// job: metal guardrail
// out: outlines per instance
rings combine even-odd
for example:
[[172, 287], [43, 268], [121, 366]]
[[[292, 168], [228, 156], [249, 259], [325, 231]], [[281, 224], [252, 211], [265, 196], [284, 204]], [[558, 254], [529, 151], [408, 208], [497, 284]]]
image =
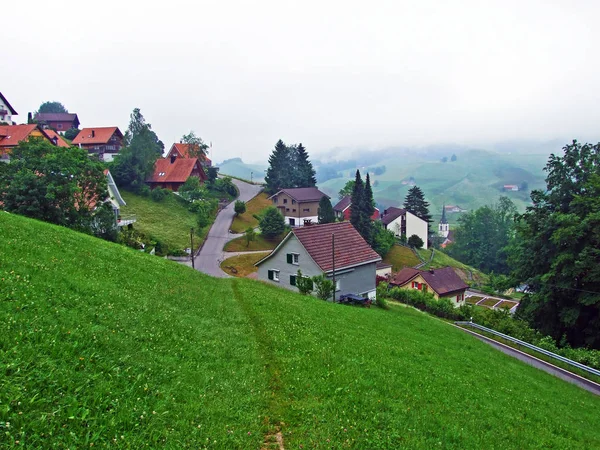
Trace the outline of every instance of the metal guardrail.
[[481, 330], [504, 339], [511, 342], [538, 352], [544, 355], [562, 362], [563, 363], [576, 368], [590, 374], [600, 377], [600, 370], [595, 369], [546, 350], [526, 342], [504, 334], [492, 329], [482, 326], [470, 321], [456, 321], [455, 325], [467, 326]]

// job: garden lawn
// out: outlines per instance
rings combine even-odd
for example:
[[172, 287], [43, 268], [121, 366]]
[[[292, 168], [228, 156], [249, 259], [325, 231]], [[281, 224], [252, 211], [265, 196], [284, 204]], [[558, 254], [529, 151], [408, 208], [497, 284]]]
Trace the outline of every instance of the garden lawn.
[[0, 212], [0, 321], [4, 326], [0, 339], [0, 446], [32, 448], [68, 447], [179, 448], [276, 448], [274, 435], [280, 431], [285, 448], [505, 448], [600, 448], [600, 398], [505, 355], [441, 321], [410, 308], [392, 305], [389, 311], [332, 304], [249, 279], [214, 279], [181, 265], [58, 227]]
[[258, 267], [253, 265], [270, 253], [268, 252], [255, 252], [252, 253], [235, 256], [225, 259], [221, 264], [221, 269], [232, 276], [239, 277], [245, 277], [250, 274], [258, 271]]
[[210, 225], [198, 231], [196, 214], [189, 211], [186, 206], [173, 195], [169, 195], [162, 202], [155, 202], [150, 197], [146, 197], [122, 190], [121, 193], [127, 205], [121, 208], [122, 214], [135, 214], [137, 220], [132, 227], [149, 236], [154, 240], [158, 240], [167, 244], [170, 253], [190, 247], [190, 229], [195, 228], [194, 245], [197, 249], [203, 243], [216, 215], [211, 216]]
[[235, 233], [242, 233], [249, 228], [256, 228], [258, 225], [258, 220], [252, 216], [256, 215], [260, 216], [267, 207], [272, 206], [272, 202], [268, 200], [268, 196], [265, 192], [258, 194], [258, 195], [246, 203], [246, 212], [234, 218], [230, 229]]
[[398, 245], [394, 245], [386, 255], [383, 259], [383, 262], [392, 265], [392, 271], [395, 272], [399, 271], [403, 268], [408, 267], [412, 267], [418, 265], [420, 261], [413, 252], [410, 248]]
[[224, 251], [229, 252], [261, 251], [272, 250], [281, 242], [287, 233], [287, 232], [272, 239], [267, 239], [260, 234], [256, 233], [254, 241], [251, 241], [248, 246], [244, 236], [236, 238], [228, 242], [224, 247]]

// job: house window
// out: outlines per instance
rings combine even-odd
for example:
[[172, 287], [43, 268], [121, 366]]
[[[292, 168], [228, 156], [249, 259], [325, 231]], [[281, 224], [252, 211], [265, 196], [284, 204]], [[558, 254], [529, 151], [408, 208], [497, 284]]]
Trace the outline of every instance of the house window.
[[296, 204], [296, 202], [293, 198], [292, 201], [292, 205]]
[[61, 123], [58, 123], [57, 125], [57, 129], [62, 129], [63, 127]]
[[289, 212], [291, 210], [288, 208], [286, 208], [286, 212]]
[[279, 282], [279, 270], [268, 270], [268, 279], [271, 280]]
[[296, 209], [293, 209], [292, 212], [296, 212]]
[[273, 198], [273, 203], [276, 204], [278, 203], [278, 198], [276, 197]]
[[305, 208], [304, 207], [303, 212], [310, 212], [310, 209], [309, 208]]
[[296, 286], [296, 275], [290, 275], [290, 285], [292, 286]]
[[287, 263], [290, 264], [299, 265], [299, 254], [295, 253], [288, 253], [287, 256]]
[[283, 201], [284, 204], [287, 204], [288, 202], [286, 198], [284, 198]]

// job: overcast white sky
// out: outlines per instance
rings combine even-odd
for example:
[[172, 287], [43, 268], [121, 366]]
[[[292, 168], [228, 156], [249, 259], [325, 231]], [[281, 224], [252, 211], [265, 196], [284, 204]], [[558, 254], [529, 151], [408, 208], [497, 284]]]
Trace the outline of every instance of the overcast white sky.
[[599, 1], [506, 0], [406, 1], [189, 1], [36, 1], [3, 3], [0, 90], [18, 111], [17, 122], [21, 122], [45, 100], [57, 100], [79, 115], [82, 126], [127, 126], [129, 113], [137, 106], [167, 147], [192, 129], [207, 142], [213, 141], [215, 161], [240, 155], [247, 161], [265, 160], [278, 138], [290, 143], [302, 142], [312, 154], [338, 146], [378, 148], [389, 145], [422, 145], [447, 142], [468, 144], [520, 139], [576, 138], [598, 140], [600, 119]]

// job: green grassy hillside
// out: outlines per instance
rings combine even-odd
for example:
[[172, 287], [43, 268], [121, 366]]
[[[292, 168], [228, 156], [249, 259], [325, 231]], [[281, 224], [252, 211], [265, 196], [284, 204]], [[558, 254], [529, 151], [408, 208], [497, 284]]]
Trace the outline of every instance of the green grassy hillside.
[[61, 228], [0, 212], [0, 322], [5, 326], [0, 336], [0, 447], [11, 447], [18, 443], [27, 448], [113, 446], [121, 448], [276, 448], [274, 434], [280, 431], [286, 448], [600, 448], [600, 398], [502, 354], [449, 325], [411, 309], [395, 306], [390, 311], [356, 308], [323, 302], [250, 280], [236, 279], [216, 280], [180, 265]]
[[[156, 202], [149, 197], [142, 196], [126, 191], [120, 191], [127, 205], [121, 208], [122, 214], [136, 214], [136, 221], [134, 228], [151, 237], [167, 244], [170, 252], [180, 251], [190, 247], [190, 227], [195, 229], [194, 247], [200, 246], [208, 233], [209, 226], [199, 231], [197, 224], [197, 215], [189, 211], [187, 207], [176, 199], [172, 194], [160, 202]], [[212, 216], [211, 223], [214, 219]]]
[[[402, 204], [410, 186], [402, 183], [413, 177], [415, 182], [424, 192], [434, 218], [436, 227], [441, 214], [442, 204], [458, 205], [467, 210], [475, 209], [486, 204], [493, 204], [502, 194], [510, 197], [521, 211], [529, 202], [529, 190], [544, 187], [545, 174], [543, 170], [548, 158], [547, 154], [532, 155], [504, 154], [478, 150], [472, 150], [457, 154], [457, 161], [444, 163], [437, 159], [433, 160], [417, 153], [397, 156], [379, 161], [373, 162], [373, 166], [386, 166], [385, 172], [379, 176], [371, 174], [375, 201], [386, 206], [398, 206]], [[343, 177], [329, 180], [319, 184], [319, 188], [336, 200], [337, 194], [347, 181], [354, 178], [355, 170], [339, 172]], [[528, 186], [527, 191], [511, 192], [502, 192], [502, 185], [513, 184], [521, 185], [524, 181]], [[460, 214], [448, 214], [449, 223], [455, 223]], [[361, 173], [367, 168], [361, 168]]]

